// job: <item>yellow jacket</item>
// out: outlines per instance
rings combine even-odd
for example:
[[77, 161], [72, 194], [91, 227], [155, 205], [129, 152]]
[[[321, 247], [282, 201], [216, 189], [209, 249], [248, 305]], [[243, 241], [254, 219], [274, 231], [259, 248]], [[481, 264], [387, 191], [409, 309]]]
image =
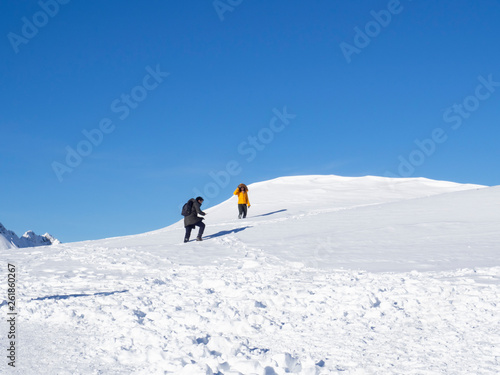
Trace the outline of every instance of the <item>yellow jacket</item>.
[[238, 196], [238, 204], [247, 204], [248, 207], [250, 207], [250, 204], [248, 196], [247, 191], [240, 191], [240, 190], [238, 187], [233, 194]]

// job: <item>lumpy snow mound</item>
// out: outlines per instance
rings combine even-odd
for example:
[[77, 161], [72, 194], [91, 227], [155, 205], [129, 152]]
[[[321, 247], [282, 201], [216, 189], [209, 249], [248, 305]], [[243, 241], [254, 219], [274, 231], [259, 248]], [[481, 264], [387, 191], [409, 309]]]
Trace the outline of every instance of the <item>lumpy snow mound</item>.
[[24, 247], [30, 247], [43, 246], [55, 244], [59, 244], [61, 242], [46, 232], [44, 235], [37, 235], [32, 231], [27, 231], [22, 237], [18, 237], [14, 231], [8, 230], [0, 223], [0, 249], [8, 249]]
[[[22, 334], [17, 345], [18, 372], [25, 374], [304, 374], [497, 374], [500, 367], [500, 208], [500, 189], [421, 179], [393, 179], [376, 177], [348, 178], [333, 176], [287, 177], [249, 185], [250, 208], [248, 218], [238, 220], [236, 196], [207, 211], [204, 242], [182, 243], [184, 231], [182, 221], [163, 229], [139, 235], [53, 246], [50, 253], [39, 247], [0, 252], [2, 257], [19, 268], [17, 291], [19, 308], [18, 329]], [[5, 316], [7, 303], [0, 303]]]

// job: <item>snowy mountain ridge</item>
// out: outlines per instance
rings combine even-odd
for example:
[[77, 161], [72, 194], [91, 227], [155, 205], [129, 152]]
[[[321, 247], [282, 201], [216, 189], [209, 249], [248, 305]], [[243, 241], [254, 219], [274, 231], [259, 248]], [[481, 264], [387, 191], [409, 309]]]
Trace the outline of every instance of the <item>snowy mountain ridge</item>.
[[26, 232], [20, 237], [14, 232], [5, 228], [1, 222], [0, 224], [0, 249], [32, 247], [45, 246], [54, 244], [58, 244], [61, 242], [55, 238], [48, 233], [46, 233], [43, 235], [38, 235], [30, 230]]
[[[97, 374], [273, 375], [300, 374], [311, 375], [334, 374], [498, 374], [500, 331], [500, 187], [487, 187], [421, 179], [392, 179], [376, 177], [299, 176], [280, 178], [248, 185], [251, 205], [247, 219], [237, 219], [237, 198], [232, 196], [217, 206], [206, 208], [204, 241], [183, 243], [184, 229], [182, 221], [158, 230], [136, 235], [56, 245], [48, 252], [34, 247], [14, 251], [0, 250], [0, 256], [24, 270], [16, 290], [20, 301], [23, 333], [19, 353], [19, 373]], [[0, 299], [0, 309], [7, 310], [7, 302]]]

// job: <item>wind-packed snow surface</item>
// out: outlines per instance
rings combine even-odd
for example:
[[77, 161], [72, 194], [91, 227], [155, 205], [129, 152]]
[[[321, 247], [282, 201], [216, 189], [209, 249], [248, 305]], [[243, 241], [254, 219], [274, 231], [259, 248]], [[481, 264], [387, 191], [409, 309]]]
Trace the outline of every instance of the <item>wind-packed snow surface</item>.
[[[153, 232], [133, 236], [51, 246], [50, 251], [44, 248], [1, 249], [1, 258], [17, 266], [18, 332], [16, 369], [9, 369], [5, 357], [0, 367], [2, 373], [37, 374], [389, 374], [499, 374], [500, 363], [500, 188], [465, 185], [424, 179], [346, 178], [334, 176], [286, 177], [249, 185], [250, 208], [247, 219], [238, 220], [236, 196], [207, 211], [204, 242], [182, 243], [184, 229], [181, 222]], [[8, 308], [4, 301], [1, 308], [4, 318]], [[2, 339], [3, 351], [8, 340]]]

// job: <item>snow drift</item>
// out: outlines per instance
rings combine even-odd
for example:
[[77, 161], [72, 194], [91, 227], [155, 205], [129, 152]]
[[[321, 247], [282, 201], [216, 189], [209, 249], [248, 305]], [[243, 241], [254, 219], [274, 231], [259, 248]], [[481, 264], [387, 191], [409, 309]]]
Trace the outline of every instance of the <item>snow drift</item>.
[[49, 253], [42, 248], [0, 250], [3, 257], [23, 270], [19, 278], [20, 329], [24, 332], [19, 343], [19, 373], [92, 374], [96, 373], [173, 374], [332, 374], [404, 374], [496, 374], [500, 363], [498, 344], [500, 340], [500, 258], [500, 189], [422, 179], [348, 178], [333, 176], [286, 177], [249, 185], [250, 207], [248, 219], [238, 220], [235, 197], [207, 210], [205, 241], [183, 244], [183, 222], [145, 234], [53, 246]]

